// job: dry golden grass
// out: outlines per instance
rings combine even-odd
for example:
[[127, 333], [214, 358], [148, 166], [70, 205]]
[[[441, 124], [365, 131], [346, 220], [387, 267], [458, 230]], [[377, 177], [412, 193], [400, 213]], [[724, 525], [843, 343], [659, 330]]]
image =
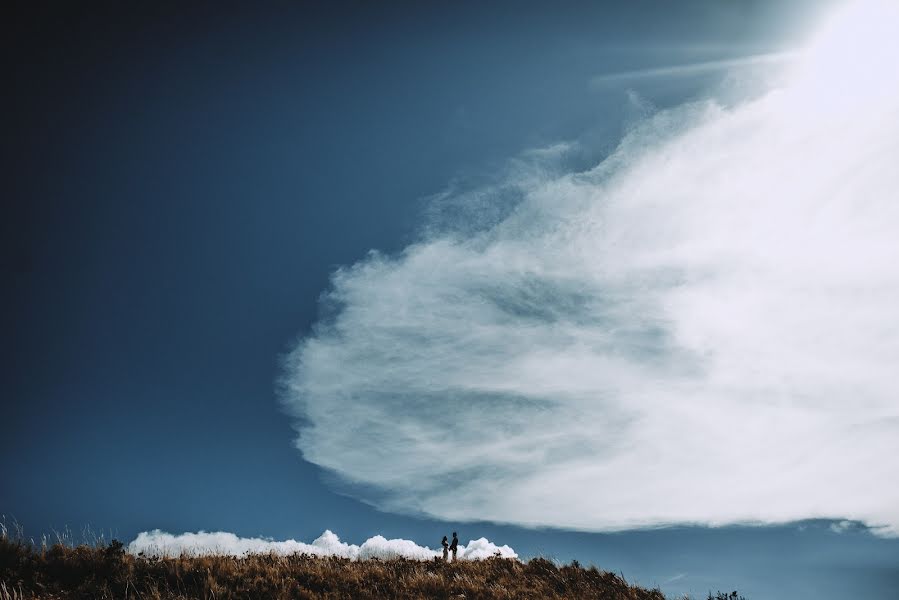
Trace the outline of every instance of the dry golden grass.
[[0, 535], [0, 600], [17, 600], [21, 598], [174, 600], [199, 598], [213, 600], [240, 599], [463, 599], [467, 600], [542, 599], [665, 600], [661, 592], [630, 585], [619, 576], [575, 563], [562, 567], [540, 557], [526, 562], [499, 558], [451, 563], [405, 560], [365, 561], [307, 556], [250, 555], [245, 557], [207, 556], [170, 558], [136, 557], [126, 554], [120, 544], [70, 547], [62, 544], [39, 547]]

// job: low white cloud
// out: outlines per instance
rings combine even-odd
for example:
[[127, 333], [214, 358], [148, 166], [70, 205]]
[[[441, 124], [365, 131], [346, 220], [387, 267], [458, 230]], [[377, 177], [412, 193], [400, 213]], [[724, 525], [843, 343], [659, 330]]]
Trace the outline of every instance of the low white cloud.
[[865, 528], [858, 523], [846, 520], [843, 520], [838, 522], [834, 522], [829, 525], [830, 530], [835, 533], [845, 533], [851, 531], [857, 531]]
[[293, 540], [279, 541], [263, 538], [242, 538], [227, 532], [205, 532], [174, 534], [167, 533], [157, 529], [147, 532], [142, 532], [128, 545], [128, 551], [133, 554], [143, 553], [149, 555], [169, 556], [217, 554], [238, 556], [250, 553], [307, 554], [322, 556], [336, 556], [355, 558], [359, 552], [359, 546], [346, 544], [330, 531], [326, 531], [318, 538], [309, 544]]
[[[171, 534], [158, 530], [142, 532], [128, 545], [128, 553], [135, 555], [142, 553], [150, 556], [211, 555], [243, 556], [249, 554], [267, 554], [272, 553], [280, 555], [305, 554], [317, 556], [334, 556], [356, 560], [404, 558], [419, 560], [429, 560], [442, 555], [442, 550], [435, 550], [406, 539], [387, 539], [379, 535], [369, 538], [361, 546], [342, 542], [336, 534], [327, 530], [310, 544], [293, 540], [277, 541], [266, 538], [243, 538], [227, 532], [204, 532]], [[507, 558], [517, 558], [515, 551], [507, 545], [498, 546], [483, 537], [459, 546], [457, 557], [468, 560], [478, 560], [496, 556]]]
[[[335, 273], [326, 301], [332, 311], [287, 359], [286, 404], [300, 419], [297, 445], [306, 459], [340, 475], [358, 495], [385, 509], [426, 514], [449, 520], [481, 520], [593, 530], [613, 530], [670, 524], [778, 523], [813, 518], [859, 520], [885, 534], [899, 534], [899, 166], [899, 25], [895, 9], [884, 8], [861, 46], [868, 54], [841, 56], [842, 71], [827, 70], [828, 53], [845, 32], [832, 22], [793, 66], [786, 86], [734, 107], [723, 106], [712, 99], [656, 114], [634, 129], [605, 161], [584, 172], [562, 173], [545, 165], [559, 152], [537, 153], [518, 162], [502, 184], [444, 199], [443, 222], [397, 256], [375, 254]], [[855, 45], [835, 45], [850, 55]]]

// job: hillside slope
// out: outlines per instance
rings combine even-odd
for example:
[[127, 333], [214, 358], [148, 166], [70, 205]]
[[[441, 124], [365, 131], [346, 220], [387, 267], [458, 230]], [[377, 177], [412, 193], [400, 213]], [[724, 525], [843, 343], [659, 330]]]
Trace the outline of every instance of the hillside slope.
[[631, 585], [615, 574], [581, 566], [576, 563], [559, 567], [549, 560], [538, 558], [526, 562], [499, 558], [451, 563], [400, 559], [355, 561], [333, 557], [254, 555], [239, 558], [218, 556], [163, 558], [128, 555], [118, 542], [99, 547], [57, 545], [47, 548], [36, 548], [26, 543], [0, 538], [0, 600], [16, 598], [75, 599], [87, 598], [98, 599], [126, 598], [168, 600], [192, 598], [215, 599], [425, 599], [547, 599], [564, 598], [616, 600], [665, 600], [661, 592]]

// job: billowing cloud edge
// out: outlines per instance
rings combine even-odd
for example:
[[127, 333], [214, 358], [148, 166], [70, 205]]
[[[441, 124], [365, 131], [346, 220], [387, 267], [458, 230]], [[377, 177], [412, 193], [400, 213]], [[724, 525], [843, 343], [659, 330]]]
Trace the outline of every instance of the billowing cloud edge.
[[680, 524], [775, 524], [819, 518], [863, 522], [875, 535], [899, 535], [899, 390], [894, 373], [899, 360], [899, 178], [895, 166], [899, 152], [899, 83], [894, 65], [899, 58], [899, 16], [893, 3], [855, 2], [823, 28], [775, 90], [731, 107], [711, 100], [657, 113], [631, 132], [611, 156], [591, 170], [561, 173], [535, 160], [521, 162], [501, 185], [442, 197], [444, 221], [395, 257], [377, 254], [336, 272], [326, 299], [335, 309], [287, 358], [287, 405], [299, 419], [297, 445], [306, 459], [336, 474], [379, 508], [458, 521], [475, 519], [523, 525], [606, 531]]

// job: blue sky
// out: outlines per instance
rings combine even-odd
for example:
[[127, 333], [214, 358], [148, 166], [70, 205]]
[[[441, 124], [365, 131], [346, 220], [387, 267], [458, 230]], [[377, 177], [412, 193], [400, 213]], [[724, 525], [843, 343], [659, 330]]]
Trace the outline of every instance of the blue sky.
[[[611, 154], [629, 132], [639, 160], [665, 159], [670, 123], [730, 139], [772, 127], [764, 108], [734, 113], [745, 129], [716, 129], [706, 99], [725, 111], [763, 92], [755, 67], [699, 69], [685, 75], [609, 78], [614, 74], [789, 51], [820, 16], [818, 3], [736, 2], [646, 2], [620, 4], [403, 6], [373, 7], [274, 4], [262, 9], [35, 9], [9, 24], [14, 88], [6, 113], [7, 208], [3, 224], [3, 411], [1, 512], [22, 522], [28, 534], [89, 525], [130, 541], [139, 531], [224, 530], [240, 535], [311, 540], [327, 528], [356, 543], [378, 533], [434, 546], [454, 527], [467, 539], [485, 536], [520, 552], [595, 563], [671, 593], [735, 587], [751, 598], [889, 597], [899, 580], [899, 544], [858, 526], [840, 527], [811, 517], [865, 518], [877, 511], [839, 489], [865, 485], [874, 499], [890, 492], [862, 478], [808, 491], [836, 500], [815, 514], [802, 492], [755, 516], [762, 521], [794, 521], [787, 525], [686, 527], [600, 533], [636, 521], [602, 504], [603, 492], [587, 487], [562, 514], [548, 494], [537, 503], [520, 477], [520, 457], [492, 449], [480, 470], [461, 460], [486, 437], [476, 422], [537, 435], [498, 408], [482, 419], [461, 422], [470, 395], [429, 398], [438, 415], [469, 425], [452, 433], [451, 471], [408, 460], [427, 453], [364, 417], [371, 405], [349, 401], [335, 414], [321, 389], [336, 385], [326, 366], [342, 364], [338, 392], [346, 398], [373, 397], [369, 383], [381, 375], [390, 380], [374, 391], [390, 396], [404, 419], [418, 404], [396, 393], [404, 364], [415, 367], [417, 379], [453, 389], [440, 373], [446, 363], [473, 378], [468, 353], [446, 353], [435, 368], [415, 344], [392, 333], [378, 343], [402, 341], [402, 351], [354, 362], [386, 305], [360, 303], [358, 299], [388, 297], [387, 280], [424, 302], [427, 315], [470, 288], [434, 278], [428, 287], [401, 252], [411, 244], [435, 252], [446, 235], [483, 242], [484, 227], [505, 223], [499, 249], [522, 248], [550, 272], [553, 264], [527, 241], [540, 238], [540, 194], [566, 198], [574, 215], [603, 181], [581, 177]], [[534, 308], [558, 310], [556, 296], [540, 302], [540, 287], [504, 286], [506, 272], [467, 245], [459, 255], [502, 291], [513, 333]], [[694, 501], [699, 517], [673, 510], [665, 519], [722, 524], [753, 519], [726, 495], [721, 501]], [[835, 473], [862, 472], [886, 480], [896, 467], [889, 456], [858, 464], [878, 448], [855, 444]], [[297, 402], [279, 396], [285, 361], [309, 406], [305, 422], [319, 429], [295, 449]], [[615, 342], [635, 356], [667, 334], [642, 322]], [[373, 282], [351, 272], [335, 305], [319, 304], [337, 269], [360, 263], [373, 269]], [[521, 407], [516, 389], [493, 371], [476, 390], [492, 389], [489, 406]], [[624, 432], [614, 403], [606, 411], [587, 410], [590, 427]], [[861, 409], [883, 417], [877, 389], [858, 386]], [[564, 418], [542, 422], [523, 412], [543, 432], [579, 435]], [[690, 232], [697, 222], [649, 201], [649, 207]], [[543, 456], [541, 489], [568, 471]], [[706, 150], [755, 159], [757, 148], [713, 145]], [[351, 442], [368, 444], [380, 467], [360, 462]], [[746, 342], [796, 344], [755, 328]], [[353, 334], [336, 343], [327, 328], [342, 319]], [[716, 344], [725, 358], [750, 354], [755, 348]], [[519, 490], [517, 504], [493, 503], [505, 488]], [[454, 274], [448, 263], [423, 261], [426, 272]], [[600, 214], [610, 223], [633, 223], [634, 213]], [[840, 373], [852, 385], [863, 370], [853, 362]], [[776, 272], [767, 271], [773, 294], [787, 294]], [[591, 460], [607, 447], [573, 445]], [[840, 330], [834, 338], [859, 350], [858, 339]], [[566, 315], [576, 312], [579, 288], [569, 292]], [[812, 362], [801, 362], [795, 372], [822, 376]], [[824, 318], [844, 306], [827, 304], [811, 314]], [[383, 268], [367, 255], [374, 248], [389, 258]], [[481, 313], [470, 312], [450, 330], [459, 331]], [[623, 241], [665, 252], [640, 236]], [[678, 172], [701, 172], [706, 165], [688, 162]], [[554, 457], [572, 450], [547, 440]], [[785, 230], [796, 223], [790, 213], [778, 214]], [[553, 415], [580, 414], [570, 402]], [[550, 352], [545, 335], [529, 346]], [[890, 270], [863, 273], [889, 282]], [[867, 312], [885, 323], [879, 303]], [[806, 297], [778, 296], [806, 307]], [[644, 491], [644, 483], [625, 481], [622, 486]], [[719, 241], [696, 236], [715, 251]], [[866, 332], [867, 320], [846, 325]], [[738, 212], [751, 224], [758, 212]], [[709, 210], [707, 224], [725, 217]], [[685, 365], [665, 362], [666, 374]], [[408, 326], [435, 333], [416, 320]], [[518, 208], [522, 223], [507, 220]]]

